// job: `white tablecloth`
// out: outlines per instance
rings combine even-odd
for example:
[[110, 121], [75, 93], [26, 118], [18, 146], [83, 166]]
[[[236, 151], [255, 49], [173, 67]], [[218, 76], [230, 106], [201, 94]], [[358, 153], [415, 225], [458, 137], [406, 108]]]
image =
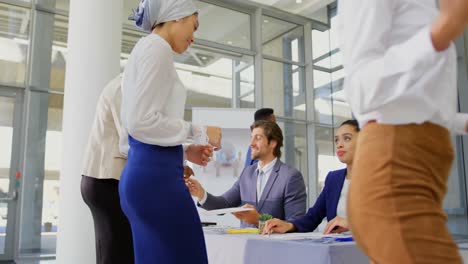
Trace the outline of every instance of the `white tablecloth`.
[[273, 239], [253, 234], [215, 234], [205, 233], [209, 264], [302, 264], [365, 264], [369, 263], [368, 259], [357, 246], [354, 242], [337, 242], [329, 244], [323, 244], [306, 240], [302, 241], [297, 241]]

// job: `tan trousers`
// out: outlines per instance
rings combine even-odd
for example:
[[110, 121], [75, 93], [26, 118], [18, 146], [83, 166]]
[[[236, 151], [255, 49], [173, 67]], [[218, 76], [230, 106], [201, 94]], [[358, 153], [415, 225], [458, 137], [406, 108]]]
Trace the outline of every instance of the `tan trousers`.
[[446, 191], [447, 181], [454, 155], [448, 130], [440, 126], [429, 123], [418, 125], [383, 125], [375, 123], [368, 123], [359, 134], [352, 172], [352, 180], [348, 202], [348, 213], [351, 229], [358, 245], [375, 264], [438, 263], [462, 263], [458, 250], [446, 226], [447, 217], [443, 211], [442, 204]]

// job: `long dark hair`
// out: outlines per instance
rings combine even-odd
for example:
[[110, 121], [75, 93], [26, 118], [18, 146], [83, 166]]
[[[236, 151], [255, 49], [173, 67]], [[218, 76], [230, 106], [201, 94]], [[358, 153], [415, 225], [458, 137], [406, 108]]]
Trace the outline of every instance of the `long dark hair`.
[[349, 125], [354, 127], [357, 132], [361, 131], [360, 130], [359, 125], [357, 121], [358, 120], [352, 119], [348, 120], [347, 120], [340, 124], [342, 125], [338, 126], [341, 127], [345, 125]]

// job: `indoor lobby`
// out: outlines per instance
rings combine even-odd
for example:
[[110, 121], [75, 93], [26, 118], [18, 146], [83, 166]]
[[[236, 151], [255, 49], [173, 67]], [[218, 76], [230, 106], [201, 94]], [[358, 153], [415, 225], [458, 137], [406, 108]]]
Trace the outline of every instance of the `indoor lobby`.
[[[93, 218], [80, 193], [81, 166], [99, 95], [106, 84], [125, 69], [132, 50], [138, 40], [148, 34], [136, 28], [128, 18], [140, 1], [134, 0], [0, 0], [0, 263], [40, 264], [96, 264]], [[191, 122], [213, 122], [223, 127], [223, 147], [206, 169], [194, 165], [194, 170], [212, 193], [220, 195], [236, 182], [242, 170], [250, 138], [250, 128], [256, 108], [273, 108], [284, 137], [281, 160], [301, 173], [306, 187], [307, 208], [312, 207], [323, 189], [328, 171], [345, 168], [336, 155], [335, 133], [342, 122], [354, 118], [343, 89], [345, 74], [338, 33], [337, 0], [193, 0], [198, 9], [199, 27], [194, 36], [195, 41], [185, 52], [174, 56], [176, 70], [187, 91], [184, 119]], [[468, 264], [468, 136], [454, 136], [452, 140], [455, 156], [443, 205], [448, 218], [447, 226], [455, 240], [464, 259]], [[207, 250], [210, 263], [261, 263], [248, 248], [253, 245], [260, 250], [282, 248], [280, 244], [256, 244], [257, 240], [234, 238], [229, 242], [234, 247], [245, 247], [244, 256], [229, 255], [230, 262], [218, 255], [225, 253], [219, 244], [226, 238], [207, 237]], [[456, 42], [458, 79], [458, 111], [468, 113], [468, 29]], [[199, 208], [201, 221], [217, 222], [221, 226], [238, 226], [238, 220], [231, 215], [205, 217]], [[363, 254], [353, 242], [339, 257], [349, 253], [359, 259]], [[311, 263], [349, 263], [327, 252], [324, 261]], [[310, 249], [305, 248], [295, 249], [306, 254]], [[327, 224], [325, 219], [319, 230]], [[333, 252], [333, 245], [326, 249]]]

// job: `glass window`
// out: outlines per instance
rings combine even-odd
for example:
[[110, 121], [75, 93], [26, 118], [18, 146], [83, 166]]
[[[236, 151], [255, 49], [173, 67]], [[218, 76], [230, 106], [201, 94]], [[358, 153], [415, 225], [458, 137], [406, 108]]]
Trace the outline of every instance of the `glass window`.
[[316, 120], [320, 123], [336, 126], [340, 124], [344, 121], [352, 118], [352, 114], [349, 105], [346, 101], [343, 86], [344, 71], [340, 70], [332, 73], [323, 72], [318, 70], [313, 70], [314, 75], [315, 109], [315, 114]]
[[287, 12], [292, 14], [296, 14], [305, 17], [325, 23], [328, 23], [328, 6], [332, 1], [319, 1], [297, 0], [293, 1], [265, 0], [249, 0], [251, 1], [259, 3], [263, 5], [268, 5], [273, 7]]
[[[322, 57], [328, 55], [330, 51], [330, 47], [329, 30], [323, 31], [316, 30], [312, 30], [312, 48], [313, 54], [314, 64], [316, 64], [316, 59], [320, 57]], [[328, 68], [328, 65], [323, 66]]]
[[44, 7], [49, 9], [53, 9], [54, 8], [63, 11], [69, 11], [70, 1], [71, 0], [36, 0], [36, 4], [39, 6]]
[[305, 181], [307, 187], [308, 185], [308, 169], [307, 146], [307, 129], [305, 124], [297, 123], [292, 121], [286, 120], [278, 120], [278, 124], [282, 130], [283, 134], [283, 144], [281, 160], [287, 164], [295, 168], [301, 172]]
[[323, 188], [326, 176], [327, 176], [328, 172], [342, 168], [344, 168], [346, 165], [340, 162], [336, 156], [335, 153], [334, 138], [335, 128], [331, 127], [323, 126], [318, 125], [320, 126], [316, 126], [316, 141], [318, 152], [318, 179], [320, 190]]
[[292, 23], [287, 22], [267, 16], [263, 16], [262, 27], [262, 34], [263, 54], [298, 62], [303, 62], [303, 55], [302, 51], [304, 34], [303, 27]]
[[199, 22], [200, 26], [195, 34], [195, 38], [207, 40], [231, 46], [248, 49], [251, 49], [251, 36], [250, 27], [251, 29], [250, 15], [214, 5], [206, 3], [200, 1], [196, 1], [196, 4], [199, 9]]
[[[242, 55], [230, 52], [217, 51], [213, 49], [207, 49], [200, 46], [192, 46], [186, 52], [175, 56], [175, 65], [179, 76], [181, 80], [187, 88], [187, 94], [186, 107], [232, 107], [233, 101], [233, 89], [237, 89], [235, 93], [238, 107], [249, 108], [254, 106], [254, 78], [253, 57]], [[121, 61], [122, 71], [134, 45], [145, 33], [132, 30], [124, 30], [122, 45]]]
[[63, 10], [68, 11], [69, 9], [69, 4], [70, 0], [55, 0], [55, 7], [60, 10]]
[[140, 1], [138, 0], [124, 0], [123, 3], [122, 17], [122, 21], [124, 26], [130, 26], [131, 29], [135, 29], [136, 30], [137, 28], [134, 21], [128, 19], [130, 15], [131, 15], [133, 11], [132, 10], [136, 9]]
[[[254, 70], [253, 61], [248, 62], [244, 62], [238, 63], [236, 72], [237, 71], [240, 78], [240, 90], [239, 97], [240, 103], [239, 108], [255, 108], [255, 102], [254, 95], [255, 91], [254, 82]], [[237, 87], [236, 83], [233, 87]]]
[[53, 42], [51, 60], [50, 90], [62, 91], [64, 90], [65, 80], [66, 61], [67, 55], [67, 47], [68, 25], [68, 18], [60, 15], [55, 15], [54, 24]]
[[342, 67], [342, 59], [341, 54], [337, 48], [335, 33], [334, 27], [336, 24], [335, 16], [333, 19], [332, 28], [323, 32], [316, 30], [312, 30], [312, 41], [314, 69], [313, 73], [314, 79], [315, 105], [315, 116], [317, 121], [322, 124], [326, 124], [332, 126], [337, 126], [346, 120], [352, 118], [351, 111], [345, 97], [343, 89], [344, 71]]
[[25, 82], [25, 78], [27, 69], [27, 57], [29, 46], [30, 15], [30, 11], [27, 9], [0, 3], [0, 12], [4, 18], [0, 20], [1, 27], [0, 28], [0, 83], [23, 86]]
[[330, 18], [330, 26], [331, 24], [330, 31], [330, 50], [338, 49], [338, 34], [337, 30], [338, 26], [338, 20], [336, 14]]
[[[465, 178], [465, 175], [463, 167], [463, 160], [461, 156], [462, 150], [462, 146], [460, 143], [457, 147], [457, 138], [453, 136], [452, 141], [456, 150], [456, 156], [451, 169], [447, 187], [447, 194], [445, 197], [443, 206], [448, 217], [448, 226], [451, 232], [456, 235], [468, 235], [468, 228], [467, 207], [465, 198], [466, 196], [466, 191], [463, 182]], [[460, 138], [458, 142], [461, 143]]]
[[[199, 11], [199, 21], [200, 27], [195, 33], [195, 40], [200, 39], [214, 42], [229, 46], [247, 49], [251, 49], [251, 18], [249, 14], [240, 12], [203, 2], [199, 1], [194, 1]], [[132, 9], [135, 9], [138, 4], [138, 1], [125, 0], [123, 10], [123, 24], [131, 29], [137, 29], [133, 21], [127, 19], [132, 12]]]
[[304, 72], [303, 68], [291, 64], [281, 63], [265, 59], [263, 62], [263, 101], [264, 107], [270, 107], [275, 109], [275, 113], [279, 116], [291, 117], [299, 119], [306, 119], [306, 104]]
[[342, 61], [342, 56], [340, 52], [336, 52], [331, 55], [331, 56], [328, 54], [325, 55], [327, 56], [323, 59], [320, 58], [316, 61], [314, 61], [314, 65], [317, 66], [329, 69], [330, 70], [337, 67], [342, 66], [343, 62]]
[[[460, 237], [466, 239], [468, 235], [467, 196], [467, 188], [468, 184], [467, 177], [468, 159], [465, 157], [468, 150], [468, 136], [459, 136], [457, 137], [453, 137], [452, 141], [454, 146], [456, 155], [448, 181], [447, 192], [444, 202], [444, 209], [448, 216], [448, 226], [453, 235], [457, 238]], [[468, 65], [468, 54], [464, 52], [468, 50], [468, 34], [465, 34], [465, 39], [462, 38], [456, 42], [458, 58], [457, 62], [459, 70], [458, 80], [459, 96], [459, 110], [462, 112], [468, 112], [468, 74], [459, 74], [465, 72]]]
[[[10, 184], [10, 176], [11, 174], [10, 170], [12, 154], [13, 140], [13, 120], [15, 99], [7, 97], [0, 97], [0, 144], [2, 147], [0, 153], [0, 198], [4, 198], [8, 196]], [[7, 223], [8, 213], [8, 202], [1, 201], [0, 204], [0, 237], [3, 237], [0, 241], [0, 254], [3, 254], [5, 249], [5, 240]]]
[[[244, 91], [244, 94], [253, 90], [253, 59], [247, 56], [223, 54], [199, 48], [192, 47], [183, 54], [175, 56], [176, 68], [180, 78], [188, 90], [186, 106], [191, 107], [231, 107], [233, 99], [234, 76], [240, 80], [237, 83], [240, 92]], [[249, 103], [253, 104], [253, 98], [247, 95], [241, 99], [245, 105], [249, 107]], [[238, 94], [239, 100], [242, 94]]]
[[63, 94], [49, 94], [48, 116], [46, 137], [45, 141], [44, 180], [43, 188], [42, 217], [41, 227], [42, 225], [41, 241], [45, 241], [41, 245], [41, 253], [46, 254], [55, 254], [56, 248], [56, 236], [59, 222], [58, 215], [59, 210], [58, 206], [59, 200], [60, 171], [62, 160], [62, 126], [63, 104]]

